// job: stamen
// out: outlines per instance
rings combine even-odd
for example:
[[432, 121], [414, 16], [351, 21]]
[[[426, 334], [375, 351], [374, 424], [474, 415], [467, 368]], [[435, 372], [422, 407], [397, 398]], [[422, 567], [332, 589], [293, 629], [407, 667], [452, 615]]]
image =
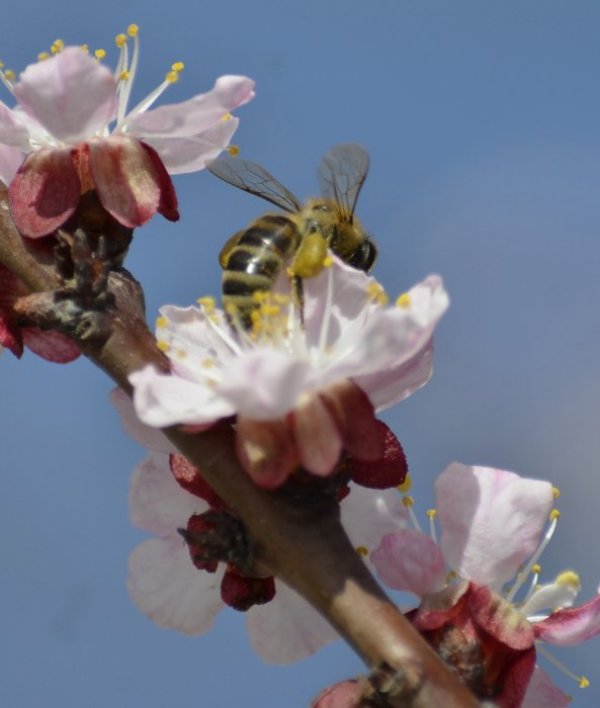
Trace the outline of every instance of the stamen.
[[37, 57], [38, 61], [44, 61], [50, 58], [50, 54], [47, 52], [40, 52]]
[[541, 566], [537, 563], [532, 565], [531, 570], [532, 575], [529, 588], [526, 594], [522, 604], [525, 605], [530, 599], [538, 586], [539, 577], [541, 572]]
[[579, 688], [586, 688], [590, 686], [590, 680], [585, 676], [576, 674], [565, 666], [562, 662], [549, 652], [543, 646], [536, 642], [536, 651], [552, 664], [553, 666], [578, 683]]
[[407, 495], [402, 498], [402, 502], [408, 512], [411, 521], [416, 530], [422, 533], [422, 529], [419, 522], [413, 509], [414, 503], [414, 498], [408, 495]]
[[105, 50], [100, 48], [100, 49], [95, 50], [94, 54], [97, 60], [100, 61], [106, 57], [106, 52]]
[[163, 340], [158, 340], [156, 344], [157, 348], [163, 353], [167, 353], [171, 350], [171, 346], [167, 341]]
[[396, 305], [401, 308], [406, 309], [410, 307], [411, 303], [411, 299], [410, 294], [407, 292], [402, 294], [398, 297], [396, 301]]
[[360, 545], [355, 548], [358, 555], [362, 556], [360, 557], [365, 557], [369, 555], [368, 549], [364, 546], [360, 546]]
[[318, 344], [318, 351], [320, 354], [324, 354], [326, 348], [332, 312], [333, 292], [333, 275], [331, 270], [328, 270], [327, 275], [327, 289], [324, 303], [323, 316], [321, 323], [321, 327]]
[[396, 486], [397, 490], [403, 493], [409, 492], [412, 487], [412, 476], [408, 472], [404, 480], [401, 484]]
[[538, 548], [531, 558], [521, 571], [518, 573], [512, 588], [507, 594], [505, 599], [510, 603], [512, 603], [516, 594], [529, 574], [530, 571], [537, 562], [550, 541], [556, 528], [560, 514], [557, 509], [553, 509], [550, 515], [551, 522]]
[[128, 44], [126, 40], [121, 49], [124, 64], [120, 67], [120, 71], [125, 70], [129, 72], [129, 76], [128, 80], [119, 86], [120, 91], [119, 96], [119, 108], [117, 118], [117, 123], [115, 127], [115, 131], [122, 126], [127, 111], [127, 107], [137, 69], [139, 58], [139, 47], [140, 47], [138, 35], [139, 29], [137, 24], [130, 24], [127, 29], [127, 35], [133, 39], [133, 50], [130, 64], [128, 66], [129, 56]]
[[168, 323], [168, 319], [164, 316], [160, 315], [156, 320], [156, 328], [163, 328], [167, 327]]
[[429, 519], [430, 530], [430, 534], [433, 541], [437, 544], [437, 536], [435, 524], [435, 520], [437, 516], [437, 509], [429, 509], [426, 513]]
[[232, 156], [236, 157], [238, 156], [240, 152], [240, 148], [238, 146], [234, 145], [229, 145], [227, 148], [227, 152]]
[[56, 39], [53, 43], [50, 48], [51, 53], [53, 54], [57, 54], [61, 52], [64, 48], [64, 41], [61, 39]]

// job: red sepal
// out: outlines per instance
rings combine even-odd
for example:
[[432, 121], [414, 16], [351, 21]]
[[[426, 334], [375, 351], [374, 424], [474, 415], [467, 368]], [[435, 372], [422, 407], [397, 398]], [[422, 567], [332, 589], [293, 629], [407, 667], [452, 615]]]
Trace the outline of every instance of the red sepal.
[[274, 577], [260, 578], [254, 578], [241, 575], [232, 568], [228, 568], [223, 577], [221, 584], [221, 598], [225, 604], [239, 611], [246, 611], [255, 605], [261, 605], [270, 602], [276, 593]]
[[203, 478], [198, 468], [191, 463], [181, 454], [174, 453], [169, 456], [170, 469], [175, 479], [183, 489], [207, 502], [212, 509], [221, 509], [225, 508], [225, 504], [212, 488]]
[[348, 467], [351, 478], [355, 483], [368, 488], [383, 489], [394, 487], [403, 483], [408, 472], [408, 466], [405, 454], [399, 441], [389, 427], [379, 419], [374, 422], [378, 427], [383, 438], [383, 457], [374, 461], [364, 461], [351, 456], [348, 462]]

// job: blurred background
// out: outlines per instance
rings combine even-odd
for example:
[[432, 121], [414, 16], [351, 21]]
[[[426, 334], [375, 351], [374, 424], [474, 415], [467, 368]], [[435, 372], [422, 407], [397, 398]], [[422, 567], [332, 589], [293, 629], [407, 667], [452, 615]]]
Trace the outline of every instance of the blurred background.
[[[578, 570], [583, 581], [582, 601], [595, 593], [600, 577], [600, 476], [600, 99], [600, 7], [596, 1], [541, 0], [492, 2], [429, 0], [323, 0], [196, 3], [186, 0], [174, 7], [138, 0], [108, 0], [102, 4], [22, 0], [3, 15], [0, 54], [6, 65], [19, 72], [55, 40], [107, 48], [109, 63], [116, 59], [113, 37], [133, 21], [139, 24], [143, 52], [133, 102], [155, 87], [173, 61], [185, 61], [185, 72], [162, 102], [177, 102], [209, 89], [218, 75], [239, 72], [257, 80], [257, 99], [237, 112], [242, 122], [234, 140], [246, 158], [259, 161], [302, 198], [316, 192], [315, 169], [322, 154], [337, 142], [356, 141], [367, 147], [373, 163], [357, 211], [381, 248], [375, 274], [393, 295], [433, 272], [442, 274], [453, 302], [437, 333], [436, 372], [428, 386], [385, 415], [405, 446], [415, 481], [414, 494], [422, 511], [432, 505], [433, 478], [451, 461], [497, 466], [551, 481], [561, 488], [559, 529], [542, 562], [545, 579], [568, 567]], [[362, 671], [360, 661], [339, 643], [290, 668], [265, 666], [250, 650], [242, 615], [223, 611], [210, 635], [190, 638], [155, 626], [130, 603], [125, 587], [127, 556], [144, 535], [129, 524], [127, 497], [131, 472], [145, 452], [125, 436], [107, 398], [112, 384], [85, 359], [65, 367], [49, 364], [28, 353], [19, 362], [6, 352], [1, 359], [0, 451], [0, 706], [8, 708], [64, 708], [225, 706], [305, 706], [324, 686]], [[199, 295], [219, 293], [218, 253], [225, 239], [265, 210], [265, 203], [221, 183], [206, 172], [175, 178], [183, 218], [176, 226], [158, 217], [138, 232], [127, 265], [145, 285], [150, 321], [163, 303], [189, 304]], [[588, 675], [593, 685], [585, 690], [540, 661], [578, 706], [600, 705], [599, 638], [586, 646], [555, 652], [574, 672]]]

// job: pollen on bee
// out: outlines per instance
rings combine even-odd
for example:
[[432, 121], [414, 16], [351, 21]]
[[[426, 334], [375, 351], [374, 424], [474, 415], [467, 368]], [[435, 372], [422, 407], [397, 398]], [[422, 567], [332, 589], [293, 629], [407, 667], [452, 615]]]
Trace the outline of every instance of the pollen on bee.
[[405, 309], [410, 307], [411, 303], [411, 298], [409, 293], [403, 293], [397, 298], [396, 303], [397, 306]]

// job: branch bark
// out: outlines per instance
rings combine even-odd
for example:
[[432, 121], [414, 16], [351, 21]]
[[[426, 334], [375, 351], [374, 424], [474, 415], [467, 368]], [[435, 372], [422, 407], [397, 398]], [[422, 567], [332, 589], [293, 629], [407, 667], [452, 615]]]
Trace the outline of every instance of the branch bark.
[[[207, 432], [191, 435], [174, 428], [164, 431], [182, 453], [201, 470], [205, 479], [237, 514], [246, 526], [255, 544], [257, 563], [284, 581], [315, 607], [337, 630], [372, 670], [383, 669], [394, 676], [400, 691], [388, 697], [389, 706], [412, 706], [416, 708], [477, 706], [478, 702], [433, 651], [380, 588], [350, 543], [341, 525], [336, 508], [313, 510], [295, 509], [282, 499], [256, 487], [237, 462], [231, 427], [216, 426]], [[167, 364], [146, 324], [129, 313], [118, 309], [110, 317], [110, 333], [103, 341], [77, 341], [87, 357], [106, 372], [118, 386], [131, 393], [128, 375], [150, 362], [163, 369]], [[0, 194], [0, 261], [18, 276], [33, 293], [55, 289], [59, 283], [52, 264], [41, 260], [24, 243], [9, 217], [5, 193]]]

